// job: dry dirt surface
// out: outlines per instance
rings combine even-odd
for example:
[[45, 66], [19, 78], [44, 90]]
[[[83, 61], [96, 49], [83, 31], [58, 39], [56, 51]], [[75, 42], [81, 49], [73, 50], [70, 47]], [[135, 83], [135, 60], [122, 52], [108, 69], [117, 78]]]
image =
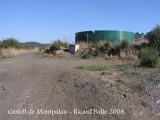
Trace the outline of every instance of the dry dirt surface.
[[[119, 60], [113, 60], [95, 59], [87, 60], [76, 58], [42, 58], [40, 54], [36, 53], [31, 53], [22, 55], [12, 58], [4, 59], [0, 60], [0, 120], [160, 120], [160, 75], [156, 68], [153, 74], [153, 70], [137, 69], [129, 74], [129, 68], [123, 68], [126, 63]], [[118, 68], [109, 68], [112, 70], [104, 71], [94, 71], [77, 69], [77, 67], [94, 66], [118, 66]]]

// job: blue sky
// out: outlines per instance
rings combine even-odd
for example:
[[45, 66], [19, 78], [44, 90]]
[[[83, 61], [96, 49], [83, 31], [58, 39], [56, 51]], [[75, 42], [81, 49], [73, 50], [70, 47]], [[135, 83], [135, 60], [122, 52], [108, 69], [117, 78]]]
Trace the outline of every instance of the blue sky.
[[153, 28], [158, 24], [160, 24], [160, 0], [0, 0], [0, 40], [10, 37], [13, 37], [17, 39], [21, 42], [34, 41], [44, 43], [49, 43], [53, 40], [62, 39], [64, 35], [73, 34], [80, 31], [93, 30], [118, 30], [145, 33], [149, 31]]

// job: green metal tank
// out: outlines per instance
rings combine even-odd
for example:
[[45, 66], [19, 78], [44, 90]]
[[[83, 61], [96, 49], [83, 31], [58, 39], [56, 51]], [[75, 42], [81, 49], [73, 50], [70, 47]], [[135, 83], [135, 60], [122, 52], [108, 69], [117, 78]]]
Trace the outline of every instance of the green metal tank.
[[83, 41], [85, 41], [91, 43], [96, 43], [100, 41], [108, 41], [113, 44], [118, 44], [123, 40], [128, 40], [130, 44], [131, 43], [135, 41], [135, 34], [132, 32], [126, 31], [122, 31], [106, 30], [97, 30], [95, 31], [88, 31], [80, 32], [76, 33], [76, 42]]
[[93, 42], [94, 40], [94, 32], [92, 31], [84, 31], [82, 32], [75, 33], [77, 34], [75, 36], [76, 42]]

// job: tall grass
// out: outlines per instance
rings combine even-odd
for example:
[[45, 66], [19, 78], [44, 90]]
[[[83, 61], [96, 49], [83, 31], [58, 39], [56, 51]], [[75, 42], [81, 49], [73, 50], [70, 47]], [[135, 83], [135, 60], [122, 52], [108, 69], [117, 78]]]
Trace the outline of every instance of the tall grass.
[[143, 40], [139, 40], [134, 42], [133, 44], [141, 45], [142, 44], [148, 44], [149, 42], [149, 41], [145, 39]]
[[4, 49], [6, 48], [0, 48], [0, 57], [6, 58], [10, 57], [13, 57], [18, 55], [27, 53], [35, 51], [38, 51], [38, 48], [28, 49], [22, 49], [10, 48]]
[[78, 43], [75, 43], [79, 45], [80, 49], [85, 49], [89, 47], [90, 46], [86, 43], [88, 42], [76, 42]]

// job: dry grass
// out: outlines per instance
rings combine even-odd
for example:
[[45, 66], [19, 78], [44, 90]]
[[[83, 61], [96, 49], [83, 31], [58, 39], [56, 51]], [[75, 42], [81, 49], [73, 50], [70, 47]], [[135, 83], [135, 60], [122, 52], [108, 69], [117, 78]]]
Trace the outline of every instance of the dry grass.
[[131, 53], [127, 54], [126, 52], [122, 51], [120, 53], [120, 57], [119, 55], [120, 59], [123, 59], [134, 60], [138, 60], [138, 55]]
[[106, 41], [99, 41], [97, 44], [98, 47], [101, 47], [105, 45]]
[[132, 44], [138, 44], [139, 45], [145, 43], [149, 43], [149, 41], [145, 39], [143, 40], [136, 41]]
[[120, 54], [120, 59], [124, 59], [128, 56], [127, 55], [125, 52], [121, 51]]
[[79, 45], [79, 49], [85, 49], [89, 47], [89, 45], [85, 42], [78, 42], [77, 44]]
[[139, 55], [132, 54], [128, 55], [128, 58], [126, 59], [133, 60], [138, 60], [138, 56]]
[[0, 48], [0, 56], [6, 58], [16, 56], [21, 54], [30, 53], [28, 52], [38, 51], [38, 48], [30, 49], [22, 49], [10, 48], [6, 49], [2, 48], [1, 50]]

